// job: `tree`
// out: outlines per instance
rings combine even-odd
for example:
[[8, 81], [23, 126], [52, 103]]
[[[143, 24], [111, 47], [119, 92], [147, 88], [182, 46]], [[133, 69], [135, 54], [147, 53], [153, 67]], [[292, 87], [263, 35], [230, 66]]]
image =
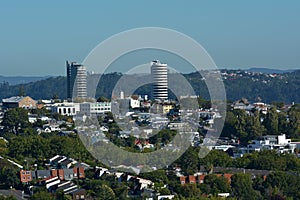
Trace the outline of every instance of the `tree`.
[[285, 112], [280, 111], [282, 112], [278, 113], [278, 129], [279, 133], [280, 133], [284, 134], [289, 135], [288, 130], [289, 132], [289, 123], [287, 119], [287, 113]]
[[195, 198], [199, 199], [201, 195], [201, 190], [195, 185], [197, 184], [185, 184], [187, 185], [179, 186], [179, 193], [185, 197], [188, 198]]
[[231, 181], [232, 179], [231, 184], [233, 191], [234, 196], [241, 200], [254, 200], [261, 199], [261, 196], [252, 188], [252, 184], [251, 175], [249, 174], [238, 173], [233, 175]]
[[278, 127], [278, 115], [277, 111], [275, 107], [272, 107], [268, 112], [265, 119], [264, 118], [263, 125], [264, 125], [266, 129], [268, 134], [273, 135], [277, 135], [279, 134]]
[[299, 138], [300, 136], [300, 104], [296, 104], [289, 110], [288, 115], [289, 116], [288, 123], [288, 131], [287, 131], [289, 135], [295, 138]]
[[7, 196], [9, 197], [2, 196], [0, 193], [0, 200], [18, 200], [13, 196]]
[[114, 200], [116, 198], [115, 195], [114, 191], [110, 187], [106, 185], [104, 185], [100, 186], [98, 189], [97, 187], [96, 195], [97, 199], [102, 200]]
[[226, 137], [232, 137], [237, 135], [237, 132], [235, 126], [237, 124], [237, 120], [238, 120], [234, 113], [232, 111], [228, 111], [226, 114], [226, 116], [225, 120], [224, 125], [221, 136]]
[[22, 108], [13, 108], [4, 113], [2, 124], [5, 128], [7, 130], [10, 132], [14, 133], [18, 133], [19, 129], [21, 129], [25, 128], [29, 126], [28, 111]]
[[218, 150], [212, 150], [202, 159], [200, 161], [202, 165], [207, 165], [208, 163], [214, 165], [212, 166], [217, 166], [228, 167], [232, 165], [232, 160], [228, 154], [226, 152]]
[[107, 98], [103, 96], [100, 96], [97, 100], [97, 102], [110, 102], [110, 99]]
[[25, 96], [25, 90], [23, 85], [21, 85], [19, 89], [19, 96]]
[[8, 151], [7, 146], [7, 142], [6, 144], [5, 140], [0, 139], [0, 155], [2, 155], [2, 156], [7, 154]]
[[57, 199], [53, 196], [54, 195], [46, 191], [36, 191], [38, 192], [34, 192], [34, 193], [30, 198], [30, 200], [53, 200]]
[[5, 167], [1, 169], [0, 174], [0, 183], [4, 184], [7, 188], [11, 186], [13, 187], [17, 186], [20, 182], [18, 175], [17, 177], [18, 171], [14, 168], [9, 168]]
[[166, 183], [168, 181], [168, 177], [166, 173], [166, 170], [165, 170], [162, 169], [158, 170], [150, 172], [140, 174], [140, 176], [146, 179], [148, 179], [154, 182], [162, 182]]
[[227, 179], [221, 176], [222, 177], [219, 177], [213, 174], [211, 174], [206, 176], [205, 175], [204, 181], [204, 185], [205, 183], [208, 187], [207, 190], [208, 188], [207, 194], [211, 194], [216, 195], [219, 193], [231, 192], [229, 181], [228, 183]]
[[260, 119], [260, 113], [257, 111], [255, 111], [252, 116], [247, 117], [247, 122], [248, 122], [246, 127], [246, 131], [248, 134], [248, 140], [256, 139], [257, 138], [263, 135], [266, 131], [265, 127], [261, 124]]
[[199, 148], [191, 147], [175, 162], [179, 165], [180, 165], [183, 172], [188, 175], [191, 174], [193, 174], [199, 170], [199, 158], [198, 154], [199, 152]]
[[268, 189], [266, 195], [271, 196], [274, 200], [276, 196], [284, 196], [291, 197], [294, 199], [299, 199], [300, 197], [300, 179], [299, 174], [294, 174], [287, 172], [272, 172], [267, 178], [264, 184], [266, 189]]

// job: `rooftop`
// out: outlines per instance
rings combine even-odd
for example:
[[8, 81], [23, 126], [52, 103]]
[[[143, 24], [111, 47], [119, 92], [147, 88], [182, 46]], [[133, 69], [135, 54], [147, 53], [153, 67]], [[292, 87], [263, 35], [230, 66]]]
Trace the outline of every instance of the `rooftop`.
[[25, 98], [24, 96], [14, 96], [9, 98], [3, 99], [2, 98], [2, 102], [7, 103], [17, 103], [21, 101], [21, 100]]

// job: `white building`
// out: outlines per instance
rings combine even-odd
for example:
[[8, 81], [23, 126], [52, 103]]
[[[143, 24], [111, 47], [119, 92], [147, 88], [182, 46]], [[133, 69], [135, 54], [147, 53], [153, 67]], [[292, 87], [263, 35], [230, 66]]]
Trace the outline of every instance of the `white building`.
[[111, 112], [111, 102], [95, 102], [91, 103], [87, 102], [85, 103], [81, 103], [80, 106], [80, 113], [88, 116], [95, 115], [103, 114], [109, 112]]
[[253, 140], [251, 144], [247, 145], [247, 148], [245, 149], [247, 152], [248, 153], [256, 151], [260, 151], [264, 149], [271, 150], [275, 150], [279, 153], [286, 153], [284, 152], [290, 153], [294, 153], [295, 147], [296, 149], [296, 144], [291, 143], [291, 139], [286, 139], [286, 135], [284, 134], [276, 136], [277, 135], [271, 135], [263, 136], [262, 139], [258, 140]]
[[161, 61], [156, 60], [151, 62], [151, 72], [153, 84], [153, 98], [163, 100], [168, 99], [168, 68], [167, 64], [163, 64], [159, 62]]
[[66, 102], [62, 103], [57, 103], [45, 106], [48, 108], [52, 111], [52, 112], [61, 114], [62, 115], [72, 116], [78, 114], [80, 110], [80, 106], [79, 103], [73, 103]]
[[130, 100], [130, 107], [133, 108], [139, 108], [140, 106], [140, 100], [137, 98], [135, 98], [131, 97]]
[[86, 67], [82, 65], [75, 62], [71, 62], [70, 64], [67, 60], [66, 64], [67, 72], [67, 96], [69, 99], [74, 98], [86, 98], [87, 96], [87, 74]]

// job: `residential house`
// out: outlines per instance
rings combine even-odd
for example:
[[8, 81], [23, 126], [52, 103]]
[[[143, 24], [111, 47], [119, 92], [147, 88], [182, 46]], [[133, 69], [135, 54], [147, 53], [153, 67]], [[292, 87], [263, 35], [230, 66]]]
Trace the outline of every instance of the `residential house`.
[[80, 167], [73, 167], [75, 168], [66, 169], [62, 169], [42, 170], [29, 171], [21, 170], [20, 173], [20, 181], [24, 183], [30, 182], [35, 179], [42, 179], [47, 182], [48, 182], [48, 179], [51, 179], [55, 177], [60, 180], [72, 180], [76, 178], [78, 179], [82, 179], [85, 178], [84, 168]]
[[[183, 176], [179, 177], [180, 183], [183, 185], [188, 183], [191, 184], [196, 184], [196, 183], [200, 184], [204, 183], [204, 180], [207, 175], [208, 174], [197, 174], [199, 175], [195, 175]], [[214, 174], [219, 177], [224, 177], [229, 183], [231, 182], [231, 178], [233, 175], [234, 174], [226, 173], [217, 173], [219, 174]]]
[[20, 173], [20, 179], [22, 183], [27, 183], [32, 181], [32, 176], [31, 171], [23, 170], [21, 170]]
[[49, 192], [52, 192], [61, 191], [66, 195], [70, 194], [71, 195], [73, 200], [81, 200], [86, 199], [86, 190], [81, 188], [80, 188], [72, 182], [70, 181], [66, 181], [58, 179], [58, 177], [51, 177], [44, 179], [39, 182], [40, 185], [44, 185]]
[[250, 153], [256, 151], [260, 151], [264, 149], [271, 150], [275, 150], [279, 153], [294, 153], [295, 147], [296, 149], [296, 144], [292, 143], [291, 140], [292, 139], [287, 139], [285, 134], [281, 134], [283, 135], [268, 135], [264, 136], [257, 140], [253, 140], [252, 143], [247, 145], [247, 148], [240, 148], [246, 152], [244, 153]]

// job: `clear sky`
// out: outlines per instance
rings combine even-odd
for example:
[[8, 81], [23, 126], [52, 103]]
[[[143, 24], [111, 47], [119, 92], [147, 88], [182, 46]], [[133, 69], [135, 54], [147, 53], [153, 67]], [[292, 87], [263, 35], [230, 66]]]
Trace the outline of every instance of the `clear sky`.
[[0, 4], [0, 75], [65, 75], [65, 60], [81, 62], [94, 47], [100, 42], [112, 35], [125, 30], [140, 27], [150, 26], [170, 28], [184, 33], [198, 41], [208, 52], [220, 68], [238, 68], [263, 67], [282, 69], [300, 69], [300, 0], [250, 0], [246, 1], [238, 0], [181, 1], [173, 0], [135, 0], [105, 1], [53, 0], [49, 1], [31, 0], [3, 0]]

